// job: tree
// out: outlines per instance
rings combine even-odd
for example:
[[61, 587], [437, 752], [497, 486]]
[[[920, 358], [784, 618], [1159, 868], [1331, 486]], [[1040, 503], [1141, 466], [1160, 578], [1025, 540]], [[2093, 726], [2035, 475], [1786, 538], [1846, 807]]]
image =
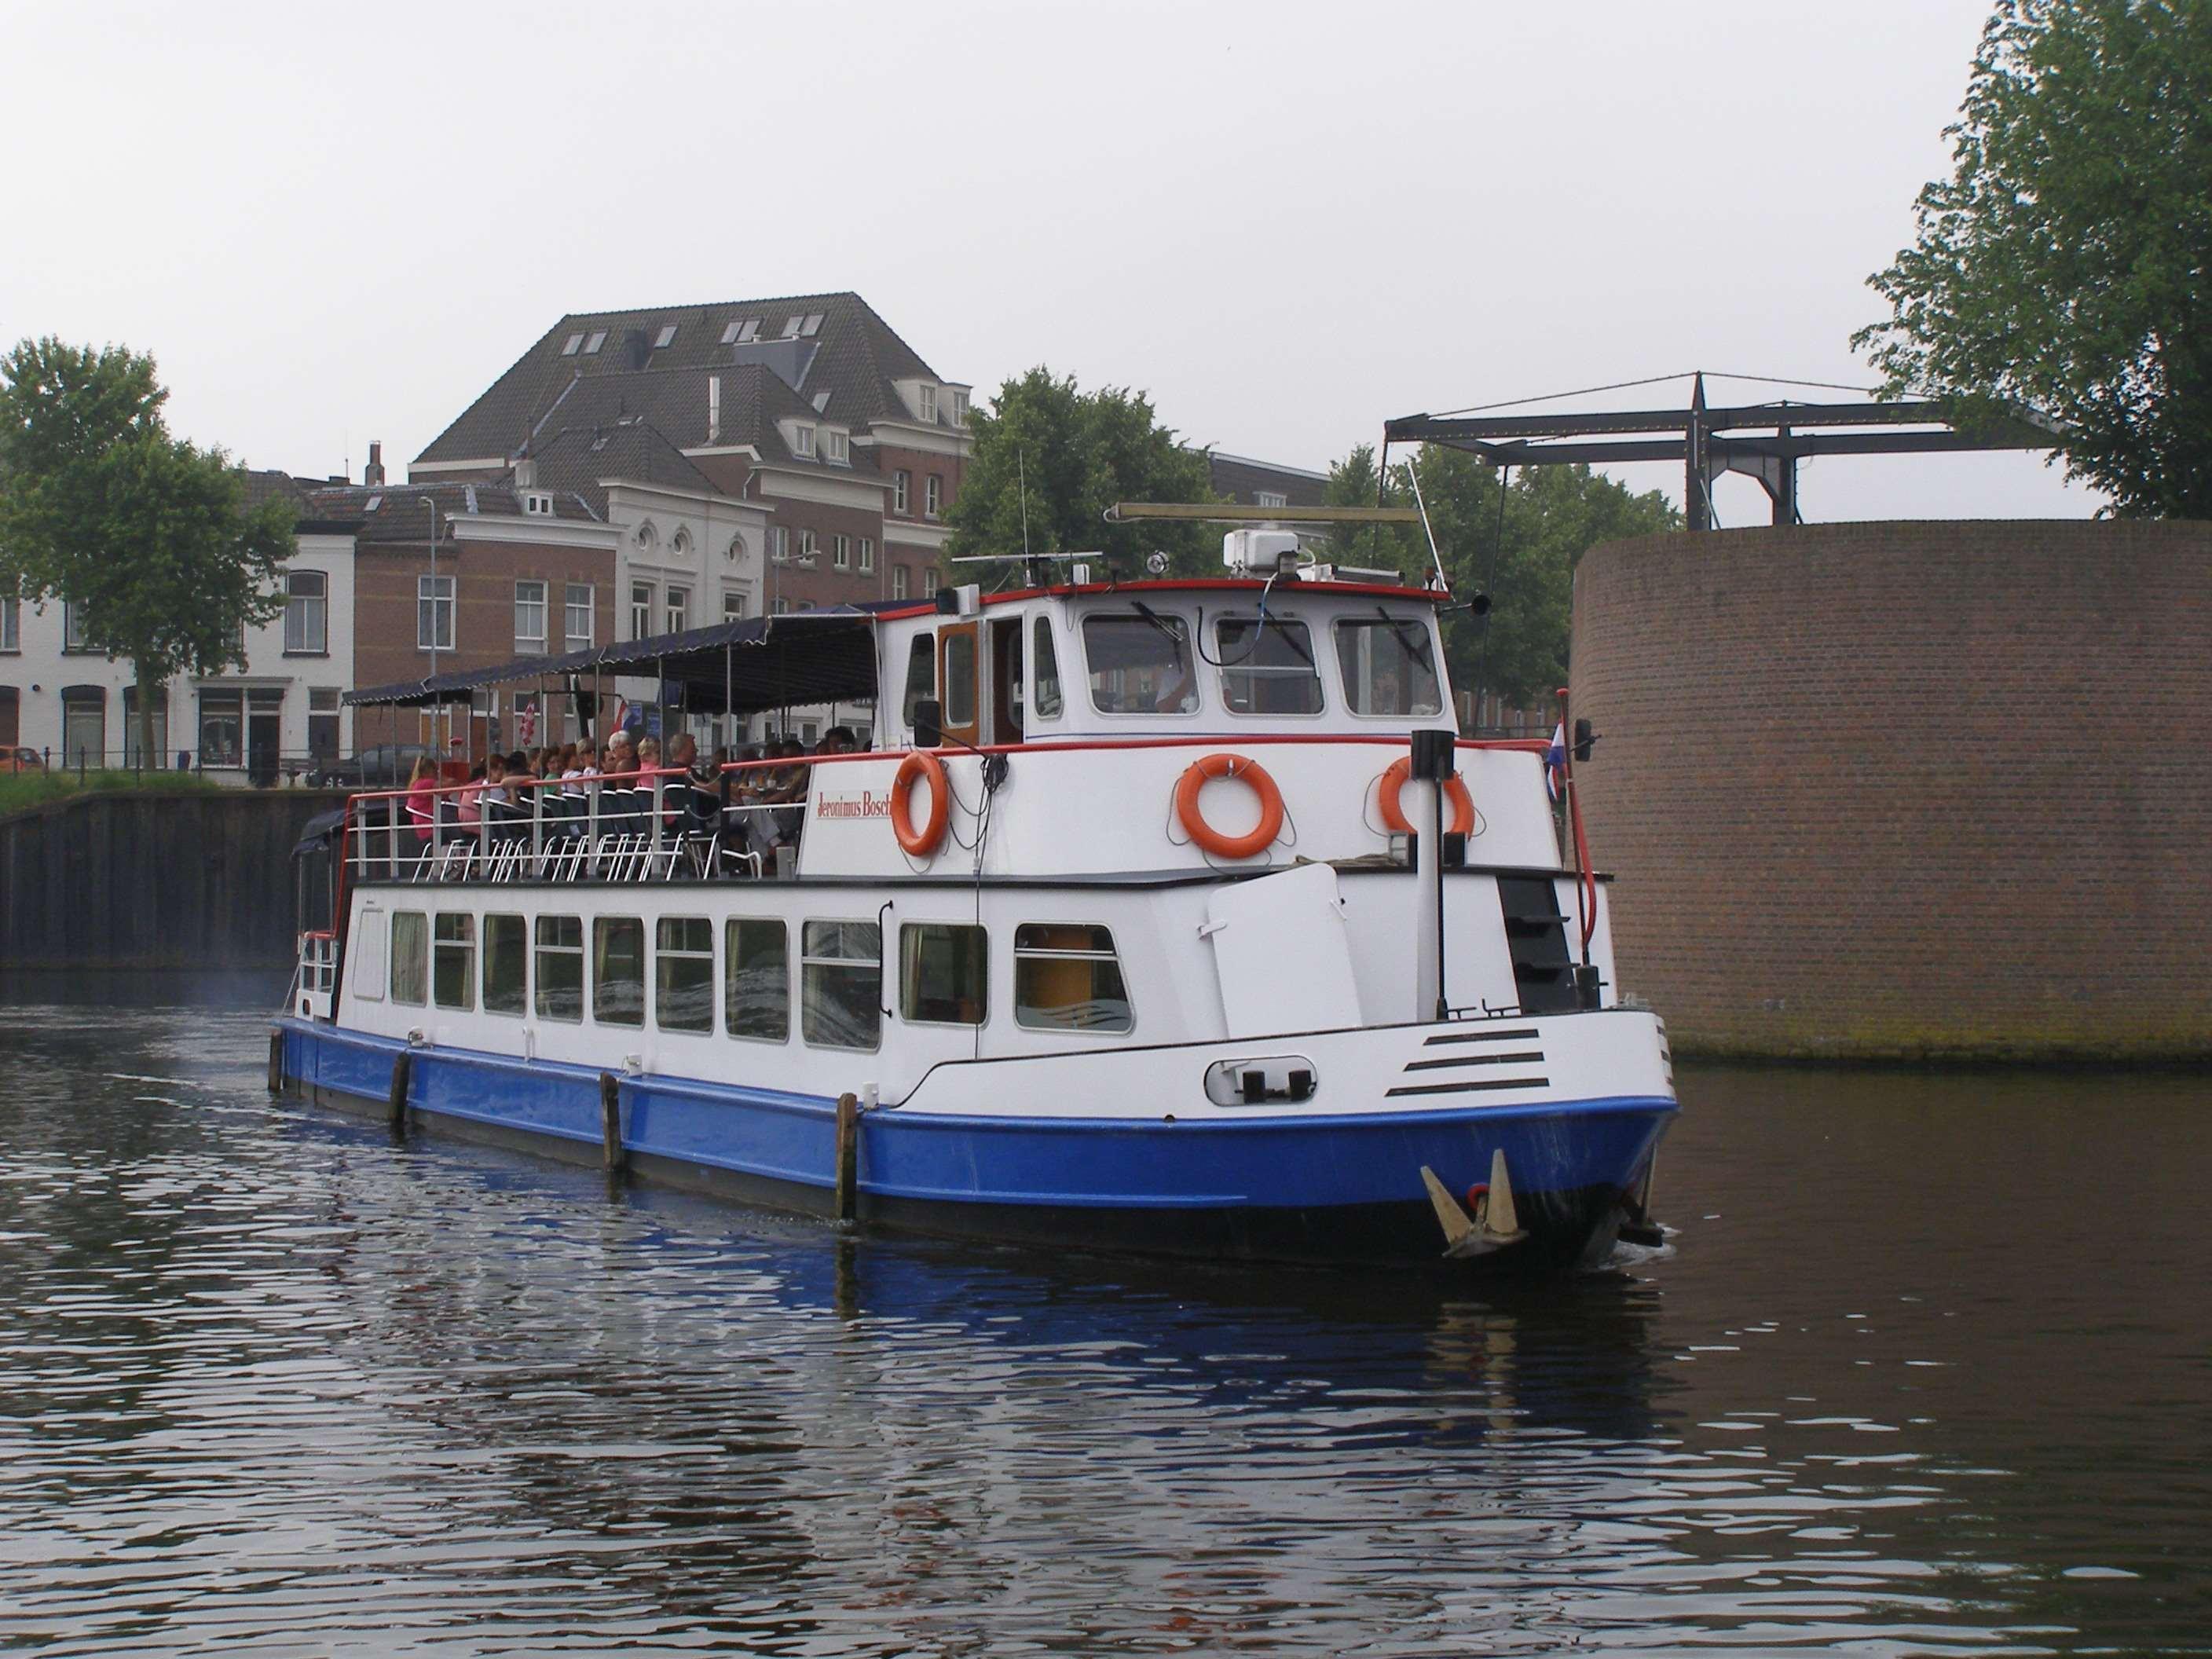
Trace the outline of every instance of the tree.
[[139, 753], [151, 757], [155, 699], [171, 677], [185, 671], [208, 675], [245, 665], [243, 629], [274, 619], [285, 604], [276, 579], [295, 549], [290, 508], [273, 500], [248, 511], [240, 477], [224, 455], [170, 436], [160, 416], [165, 396], [152, 360], [119, 347], [77, 349], [49, 338], [21, 343], [0, 360], [0, 585], [37, 602], [58, 597], [70, 604], [87, 647], [132, 662], [137, 679]]
[[2106, 490], [2126, 514], [2212, 517], [2212, 10], [2197, 0], [2000, 0], [1975, 55], [1960, 120], [1949, 129], [1955, 171], [1919, 193], [1915, 243], [1869, 283], [1891, 303], [1893, 315], [1852, 337], [1885, 376], [1888, 395], [1923, 394], [1952, 402], [1966, 424], [2026, 405], [2063, 421], [2069, 474]]
[[1108, 506], [1121, 501], [1209, 501], [1216, 500], [1205, 454], [1181, 447], [1173, 431], [1160, 425], [1146, 396], [1126, 388], [1104, 387], [1087, 393], [1041, 366], [1002, 386], [989, 410], [973, 413], [974, 449], [950, 514], [949, 556], [1018, 556], [1026, 549], [1035, 554], [1099, 550], [1123, 577], [1143, 574], [1147, 556], [1157, 550], [1168, 553], [1172, 568], [1188, 574], [1218, 568], [1219, 526], [1157, 522], [1109, 526], [1103, 517]]
[[[1492, 602], [1486, 617], [1464, 610], [1448, 612], [1443, 627], [1446, 659], [1455, 688], [1472, 693], [1493, 692], [1509, 705], [1534, 706], [1565, 683], [1575, 568], [1583, 552], [1600, 542], [1680, 530], [1681, 514], [1658, 492], [1635, 493], [1580, 465], [1526, 468], [1502, 487], [1497, 469], [1458, 449], [1424, 445], [1411, 461], [1395, 464], [1384, 488], [1382, 506], [1414, 506], [1413, 468], [1450, 587], [1462, 599], [1483, 592]], [[1426, 539], [1419, 526], [1370, 526], [1338, 533], [1343, 562], [1403, 571], [1412, 577], [1432, 566]], [[1372, 447], [1362, 445], [1332, 468], [1327, 499], [1335, 505], [1376, 505], [1376, 461]]]

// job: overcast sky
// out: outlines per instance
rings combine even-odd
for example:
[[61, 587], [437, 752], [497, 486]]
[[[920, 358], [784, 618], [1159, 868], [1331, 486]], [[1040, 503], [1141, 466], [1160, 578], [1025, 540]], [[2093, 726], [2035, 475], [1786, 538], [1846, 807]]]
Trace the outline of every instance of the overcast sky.
[[[1847, 337], [1883, 310], [1863, 281], [1909, 239], [1914, 193], [1939, 173], [1986, 0], [1829, 0], [1829, 3], [1170, 3], [530, 4], [449, 4], [10, 6], [0, 12], [9, 252], [0, 262], [0, 334], [124, 343], [158, 357], [176, 430], [260, 466], [357, 474], [371, 437], [404, 463], [565, 312], [857, 289], [946, 378], [989, 392], [1030, 366], [1150, 391], [1164, 420], [1194, 442], [1319, 469], [1389, 418], [1696, 368], [1871, 385]], [[1819, 461], [1801, 475], [1806, 518], [2087, 515], [2099, 501], [2033, 455]], [[1731, 479], [1717, 498], [1724, 524], [1764, 520], [1758, 486]], [[1610, 406], [1679, 405], [1680, 383], [1614, 396]], [[1680, 499], [1679, 467], [1620, 471]], [[1779, 389], [1716, 383], [1711, 398], [1758, 402]]]

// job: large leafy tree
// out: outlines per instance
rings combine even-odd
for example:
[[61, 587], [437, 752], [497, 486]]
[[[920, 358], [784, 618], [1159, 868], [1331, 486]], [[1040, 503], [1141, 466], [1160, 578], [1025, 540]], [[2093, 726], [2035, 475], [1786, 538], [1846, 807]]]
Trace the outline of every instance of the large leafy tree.
[[1150, 553], [1164, 550], [1173, 568], [1187, 573], [1218, 568], [1221, 527], [1158, 522], [1108, 525], [1103, 514], [1115, 501], [1213, 501], [1206, 456], [1181, 447], [1174, 432], [1160, 424], [1146, 396], [1126, 388], [1103, 387], [1087, 392], [1041, 366], [1002, 386], [988, 410], [973, 414], [974, 448], [951, 514], [950, 556], [1019, 556], [1027, 548], [1032, 554], [1102, 551], [1121, 576], [1141, 574]]
[[134, 664], [141, 754], [152, 755], [153, 713], [158, 691], [177, 672], [213, 673], [245, 665], [242, 629], [273, 619], [285, 603], [276, 582], [283, 561], [295, 552], [291, 509], [273, 500], [248, 510], [240, 475], [220, 451], [202, 450], [168, 434], [160, 414], [166, 398], [150, 358], [116, 346], [94, 351], [49, 338], [20, 343], [0, 361], [0, 586], [37, 601], [59, 598], [72, 605], [86, 645]]
[[[1486, 616], [1455, 607], [1444, 618], [1445, 653], [1454, 684], [1459, 691], [1495, 693], [1509, 705], [1534, 707], [1566, 681], [1574, 569], [1583, 552], [1599, 542], [1680, 530], [1681, 514], [1658, 492], [1635, 493], [1581, 465], [1528, 468], [1502, 481], [1498, 469], [1461, 450], [1424, 445], [1410, 461], [1394, 464], [1381, 491], [1384, 506], [1413, 506], [1416, 475], [1449, 586], [1462, 599], [1485, 592], [1492, 602]], [[1347, 562], [1402, 570], [1411, 576], [1431, 568], [1431, 555], [1419, 527], [1370, 526], [1337, 533], [1339, 556]], [[1328, 498], [1333, 505], [1376, 505], [1376, 459], [1371, 447], [1359, 446], [1332, 469]]]
[[1870, 283], [1892, 304], [1892, 317], [1857, 333], [1894, 394], [1920, 393], [1953, 401], [1968, 422], [2024, 404], [2063, 421], [2069, 473], [2106, 490], [2124, 514], [2212, 517], [2212, 8], [2199, 0], [2000, 0], [1975, 55], [1960, 120], [1949, 130], [1955, 171], [1919, 194], [1915, 243]]

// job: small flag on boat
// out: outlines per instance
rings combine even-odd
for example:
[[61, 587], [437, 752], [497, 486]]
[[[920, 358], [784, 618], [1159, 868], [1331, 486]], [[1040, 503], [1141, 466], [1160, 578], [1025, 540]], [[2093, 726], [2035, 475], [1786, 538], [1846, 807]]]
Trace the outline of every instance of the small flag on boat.
[[1555, 805], [1563, 799], [1565, 785], [1565, 738], [1564, 721], [1557, 726], [1552, 737], [1547, 756], [1546, 783], [1549, 798]]

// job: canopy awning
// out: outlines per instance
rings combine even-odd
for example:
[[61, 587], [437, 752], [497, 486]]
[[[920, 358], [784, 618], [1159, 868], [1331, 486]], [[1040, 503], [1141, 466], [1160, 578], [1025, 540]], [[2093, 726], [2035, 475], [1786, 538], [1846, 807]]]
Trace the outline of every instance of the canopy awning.
[[414, 706], [465, 702], [478, 687], [599, 674], [655, 678], [680, 687], [684, 706], [696, 711], [744, 714], [782, 706], [870, 698], [877, 694], [875, 613], [893, 607], [910, 608], [911, 601], [882, 601], [739, 620], [556, 655], [543, 655], [345, 693], [347, 704]]

